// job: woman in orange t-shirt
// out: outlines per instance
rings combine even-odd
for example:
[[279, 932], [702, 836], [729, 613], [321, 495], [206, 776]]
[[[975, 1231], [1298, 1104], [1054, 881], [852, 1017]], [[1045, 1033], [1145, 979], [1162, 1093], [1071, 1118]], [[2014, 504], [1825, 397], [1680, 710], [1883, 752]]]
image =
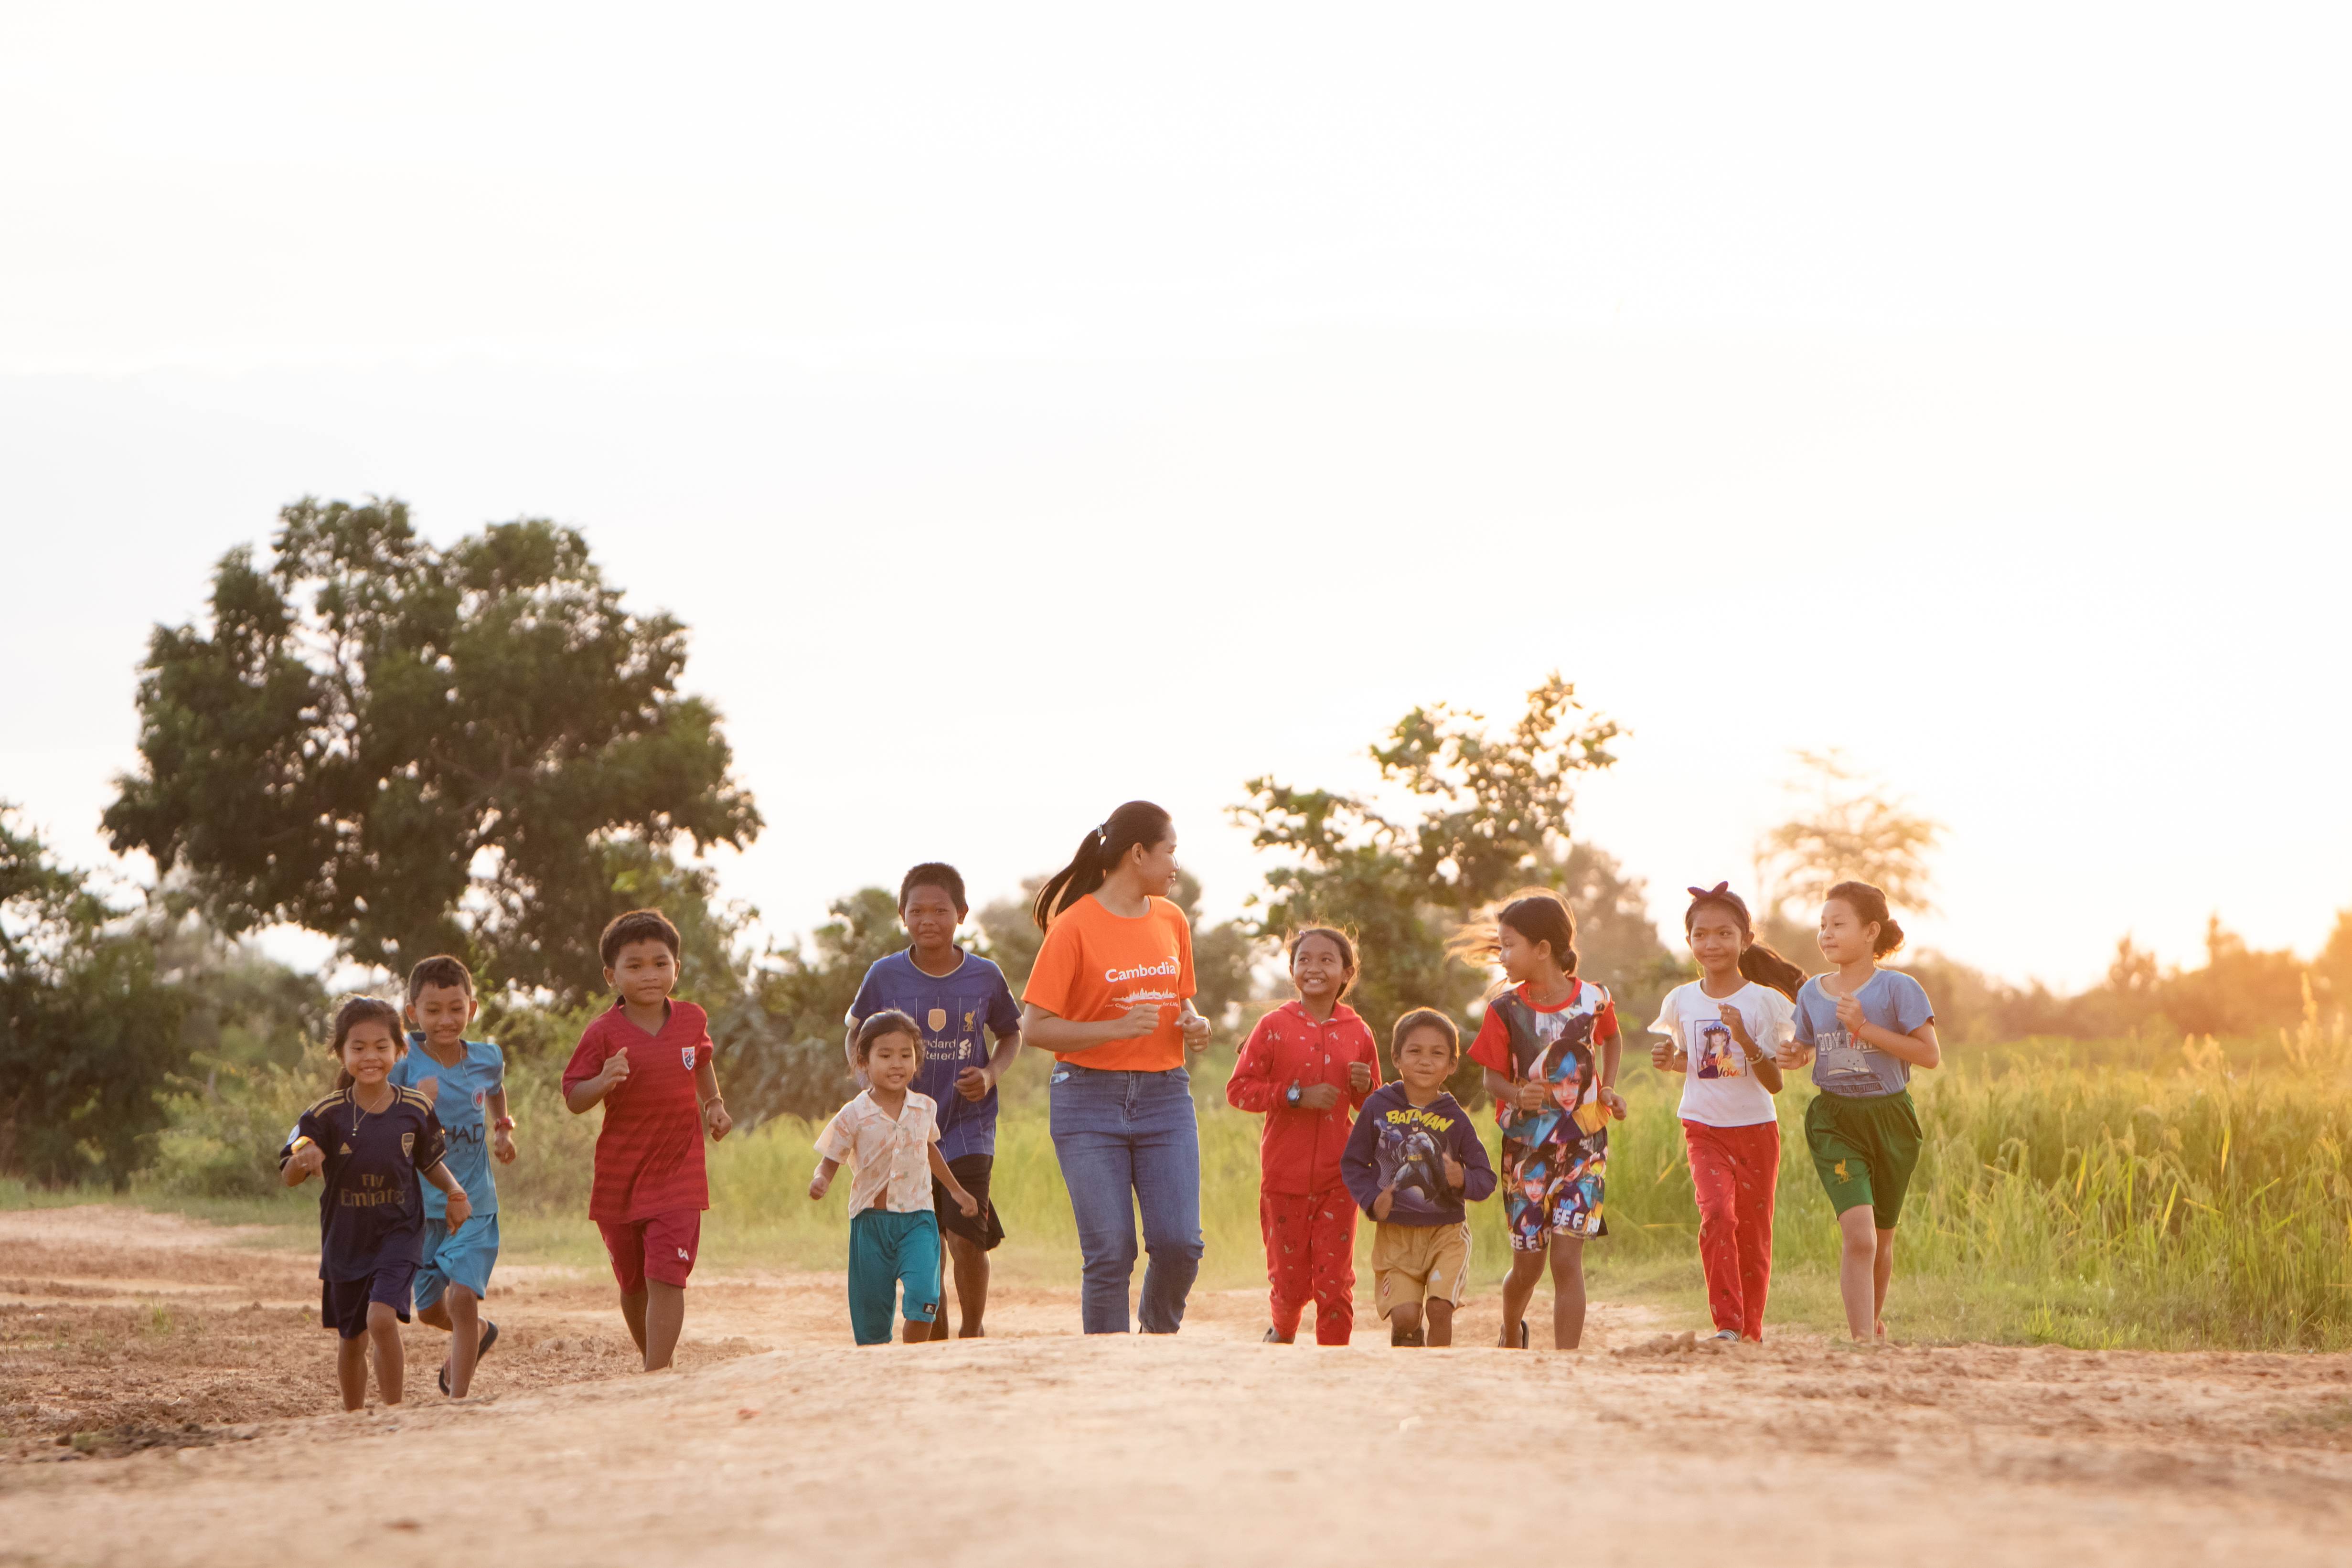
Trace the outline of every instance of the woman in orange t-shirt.
[[1032, 909], [1045, 938], [1024, 992], [1023, 1040], [1056, 1055], [1050, 1092], [1052, 1136], [1074, 1210], [1083, 1254], [1082, 1316], [1085, 1333], [1129, 1331], [1129, 1285], [1138, 1251], [1134, 1214], [1140, 1207], [1148, 1263], [1137, 1315], [1145, 1333], [1176, 1333], [1202, 1250], [1199, 1209], [1200, 1152], [1186, 1055], [1207, 1045], [1211, 1027], [1191, 1003], [1195, 988], [1189, 923], [1167, 895], [1176, 882], [1175, 837], [1169, 814], [1150, 802], [1131, 800], [1087, 834], [1071, 863], [1044, 884]]

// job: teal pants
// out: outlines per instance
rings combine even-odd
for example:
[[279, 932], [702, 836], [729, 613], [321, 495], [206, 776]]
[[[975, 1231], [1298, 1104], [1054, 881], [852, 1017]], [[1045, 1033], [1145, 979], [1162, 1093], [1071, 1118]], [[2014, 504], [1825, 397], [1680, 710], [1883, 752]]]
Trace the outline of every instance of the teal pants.
[[851, 1222], [846, 1295], [856, 1344], [890, 1343], [894, 1306], [903, 1282], [904, 1317], [910, 1322], [932, 1322], [938, 1315], [941, 1283], [941, 1248], [936, 1215], [929, 1210], [898, 1213], [871, 1207], [855, 1216]]

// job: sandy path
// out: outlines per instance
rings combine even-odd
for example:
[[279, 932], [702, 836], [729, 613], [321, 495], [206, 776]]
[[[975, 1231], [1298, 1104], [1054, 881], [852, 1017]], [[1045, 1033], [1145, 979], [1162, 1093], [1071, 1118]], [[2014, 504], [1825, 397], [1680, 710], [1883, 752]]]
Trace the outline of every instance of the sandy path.
[[[423, 1399], [399, 1411], [260, 1421], [248, 1440], [69, 1464], [0, 1464], [0, 1562], [194, 1564], [363, 1549], [371, 1564], [446, 1563], [453, 1552], [493, 1553], [502, 1564], [801, 1559], [825, 1562], [1237, 1563], [1601, 1556], [1617, 1562], [2060, 1563], [2084, 1561], [2344, 1563], [2352, 1500], [2352, 1358], [2094, 1354], [1968, 1346], [1868, 1353], [1798, 1340], [1741, 1354], [1644, 1354], [1645, 1331], [1626, 1313], [1603, 1319], [1608, 1348], [1570, 1355], [1259, 1346], [1255, 1292], [1212, 1295], [1176, 1339], [1077, 1339], [1066, 1292], [1018, 1291], [1003, 1301], [1003, 1338], [937, 1347], [855, 1349], [843, 1344], [837, 1277], [750, 1275], [695, 1295], [689, 1332], [776, 1346], [669, 1375], [548, 1383], [461, 1407]], [[597, 1333], [585, 1286], [548, 1283], [544, 1323], [526, 1294], [511, 1305], [539, 1333]], [[0, 1275], [21, 1234], [0, 1223]], [[429, 1489], [376, 1479], [442, 1476]]]

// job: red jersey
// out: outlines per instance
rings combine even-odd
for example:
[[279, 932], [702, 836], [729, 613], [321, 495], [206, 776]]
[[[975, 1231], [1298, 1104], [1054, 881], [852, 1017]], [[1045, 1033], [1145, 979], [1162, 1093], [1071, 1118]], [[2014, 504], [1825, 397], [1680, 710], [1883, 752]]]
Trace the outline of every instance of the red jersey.
[[709, 1062], [712, 1051], [704, 1009], [673, 1000], [662, 1029], [651, 1035], [629, 1020], [619, 1000], [587, 1027], [562, 1078], [564, 1091], [597, 1075], [612, 1054], [626, 1052], [631, 1072], [606, 1095], [595, 1153], [590, 1218], [599, 1223], [627, 1223], [678, 1210], [700, 1211], [709, 1208], [702, 1116], [695, 1082], [696, 1069]]
[[[1349, 1091], [1349, 1066], [1359, 1060], [1370, 1065], [1373, 1088], [1381, 1082], [1375, 1040], [1359, 1015], [1342, 1002], [1328, 1021], [1318, 1024], [1296, 999], [1263, 1016], [1244, 1045], [1227, 1086], [1227, 1101], [1236, 1108], [1266, 1114], [1261, 1146], [1263, 1193], [1293, 1196], [1318, 1194], [1341, 1187], [1340, 1158], [1352, 1129], [1352, 1113], [1369, 1095]], [[1286, 1092], [1294, 1082], [1302, 1088], [1326, 1082], [1340, 1090], [1341, 1101], [1326, 1112], [1288, 1106]]]

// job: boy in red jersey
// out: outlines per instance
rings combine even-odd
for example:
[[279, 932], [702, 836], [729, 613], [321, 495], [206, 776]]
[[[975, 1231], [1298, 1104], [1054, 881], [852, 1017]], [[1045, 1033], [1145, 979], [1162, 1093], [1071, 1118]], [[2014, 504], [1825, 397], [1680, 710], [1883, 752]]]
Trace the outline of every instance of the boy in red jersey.
[[722, 1139], [732, 1124], [718, 1090], [705, 1010], [670, 998], [680, 971], [678, 930], [656, 910], [636, 910], [618, 916], [606, 926], [599, 943], [605, 981], [617, 992], [615, 1003], [587, 1028], [562, 1079], [567, 1106], [576, 1115], [601, 1103], [606, 1107], [596, 1147], [590, 1216], [602, 1230], [620, 1291], [623, 1315], [649, 1372], [669, 1366], [683, 1325], [685, 1287], [698, 1249], [699, 1216], [709, 1206], [702, 1134]]

